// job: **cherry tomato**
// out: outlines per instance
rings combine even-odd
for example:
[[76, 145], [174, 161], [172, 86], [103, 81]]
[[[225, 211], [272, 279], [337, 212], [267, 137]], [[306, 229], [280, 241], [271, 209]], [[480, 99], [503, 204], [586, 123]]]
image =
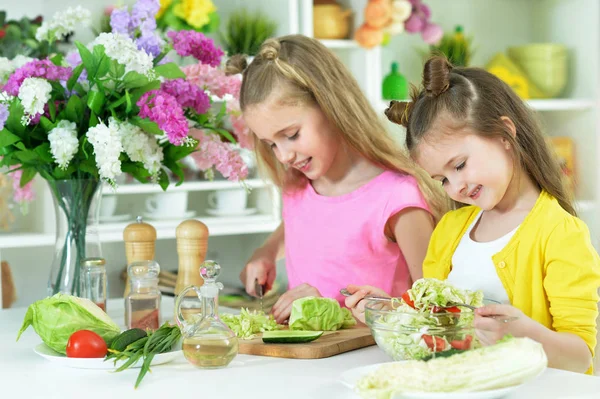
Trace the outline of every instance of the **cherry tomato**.
[[[423, 334], [422, 337], [426, 344], [428, 348], [435, 352], [443, 351], [445, 349], [446, 343], [442, 338], [438, 337], [430, 336], [432, 335]], [[435, 344], [434, 342], [435, 339]]]
[[96, 333], [89, 330], [81, 330], [72, 334], [69, 339], [67, 344], [66, 351], [67, 357], [76, 358], [101, 358], [106, 356], [107, 352], [107, 343]]
[[470, 349], [471, 343], [473, 338], [471, 335], [467, 335], [464, 340], [456, 340], [450, 341], [451, 348], [452, 347], [456, 349], [465, 350]]
[[414, 303], [411, 299], [408, 291], [404, 293], [401, 297], [410, 307], [414, 308]]

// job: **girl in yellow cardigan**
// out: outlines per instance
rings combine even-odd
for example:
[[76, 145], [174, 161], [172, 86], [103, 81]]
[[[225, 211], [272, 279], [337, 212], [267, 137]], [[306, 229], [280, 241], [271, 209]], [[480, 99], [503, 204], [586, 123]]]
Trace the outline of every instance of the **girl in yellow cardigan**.
[[[441, 184], [458, 209], [445, 214], [432, 235], [423, 267], [424, 277], [447, 279], [458, 287], [483, 291], [485, 296], [503, 304], [485, 306], [476, 310], [475, 327], [478, 338], [485, 345], [494, 343], [506, 334], [529, 337], [543, 344], [551, 367], [590, 373], [596, 340], [597, 303], [600, 284], [600, 260], [591, 243], [587, 226], [578, 218], [571, 199], [564, 185], [561, 172], [530, 110], [507, 85], [490, 73], [478, 68], [453, 68], [443, 57], [434, 57], [425, 64], [421, 91], [413, 90], [412, 102], [393, 102], [385, 113], [390, 120], [406, 127], [406, 145], [413, 158], [430, 176]], [[364, 295], [384, 293], [373, 287], [349, 286], [349, 291], [355, 293], [345, 301], [357, 317], [364, 319]], [[510, 322], [500, 322], [514, 316], [519, 318]], [[497, 319], [483, 316], [502, 315]]]

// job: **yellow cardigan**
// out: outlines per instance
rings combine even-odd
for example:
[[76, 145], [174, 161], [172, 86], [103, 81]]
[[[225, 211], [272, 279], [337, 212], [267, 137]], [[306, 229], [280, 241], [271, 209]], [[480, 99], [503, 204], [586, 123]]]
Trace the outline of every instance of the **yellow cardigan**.
[[[565, 211], [554, 197], [543, 190], [532, 209], [506, 246], [492, 257], [498, 275], [508, 295], [510, 303], [541, 324], [555, 331], [572, 333], [581, 337], [589, 347], [593, 357], [596, 344], [596, 320], [598, 313], [598, 290], [600, 286], [600, 258], [591, 243], [589, 232], [584, 222]], [[452, 257], [462, 237], [481, 209], [474, 206], [469, 206], [447, 213], [439, 223], [432, 235], [423, 267], [424, 277], [446, 279], [452, 267]]]

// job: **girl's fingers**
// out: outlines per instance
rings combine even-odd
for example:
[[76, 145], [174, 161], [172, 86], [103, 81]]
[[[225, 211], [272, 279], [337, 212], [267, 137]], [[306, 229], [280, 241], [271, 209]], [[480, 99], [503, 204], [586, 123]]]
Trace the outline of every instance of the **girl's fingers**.
[[357, 285], [349, 284], [346, 288], [348, 291], [349, 292], [352, 294], [356, 293], [357, 291], [361, 289], [361, 287]]
[[475, 310], [476, 314], [481, 316], [500, 315], [511, 316], [515, 315], [515, 308], [509, 305], [497, 304], [493, 304], [480, 307]]
[[348, 297], [345, 300], [345, 306], [351, 309], [357, 306], [357, 304], [367, 295], [367, 291], [359, 290], [352, 295]]

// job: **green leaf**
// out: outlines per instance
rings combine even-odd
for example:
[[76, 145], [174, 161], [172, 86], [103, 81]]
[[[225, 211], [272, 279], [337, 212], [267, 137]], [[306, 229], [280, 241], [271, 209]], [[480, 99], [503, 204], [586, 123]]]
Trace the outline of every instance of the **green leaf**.
[[144, 167], [142, 163], [138, 162], [126, 162], [122, 164], [122, 171], [131, 175], [137, 180], [143, 183], [147, 183], [148, 179], [150, 178], [150, 174], [148, 172]]
[[185, 73], [173, 62], [159, 65], [154, 68], [157, 74], [168, 79], [175, 79], [180, 78], [185, 79], [186, 77]]
[[78, 49], [84, 66], [88, 73], [88, 79], [94, 76], [96, 71], [95, 62], [93, 54], [82, 44], [76, 40], [75, 44]]
[[45, 132], [49, 132], [56, 126], [55, 123], [54, 123], [44, 116], [41, 116], [40, 119], [40, 125], [41, 125]]
[[100, 122], [96, 114], [92, 111], [90, 114], [89, 123], [89, 127], [93, 127], [100, 123]]
[[144, 131], [151, 134], [158, 135], [162, 135], [165, 133], [158, 126], [155, 122], [153, 122], [146, 118], [143, 119], [138, 116], [136, 116], [129, 119], [129, 122], [136, 126], [140, 127]]
[[127, 89], [131, 89], [141, 87], [146, 85], [150, 82], [147, 77], [139, 73], [134, 71], [130, 71], [125, 75], [123, 79], [124, 87]]
[[54, 175], [57, 180], [63, 180], [69, 178], [76, 170], [77, 169], [73, 163], [72, 163], [64, 170], [57, 166], [54, 169]]
[[237, 142], [230, 132], [224, 129], [216, 129], [217, 132], [228, 140], [232, 143], [237, 143]]
[[25, 132], [26, 128], [21, 122], [21, 120], [24, 114], [24, 110], [22, 104], [18, 101], [12, 101], [9, 107], [9, 116], [5, 123], [5, 128], [8, 128], [11, 132], [20, 137], [23, 137]]
[[115, 60], [111, 59], [109, 69], [109, 73], [113, 78], [118, 80], [122, 77], [125, 72], [125, 66], [121, 64], [120, 64]]
[[24, 168], [21, 176], [20, 183], [20, 187], [22, 188], [28, 183], [36, 176], [37, 172], [35, 169], [31, 168]]
[[132, 108], [131, 96], [130, 95], [128, 90], [127, 89], [125, 93], [126, 103], [126, 111], [125, 109], [126, 114], [129, 114], [131, 112]]
[[50, 148], [50, 144], [46, 142], [38, 146], [34, 149], [35, 153], [38, 155], [39, 159], [43, 162], [49, 163], [53, 163], [54, 159], [51, 153]]
[[64, 56], [60, 53], [54, 55], [50, 60], [54, 65], [61, 66], [63, 65]]
[[17, 148], [22, 151], [27, 151], [27, 149], [22, 141], [21, 141], [15, 144], [16, 149]]
[[37, 154], [34, 151], [30, 150], [26, 150], [24, 151], [20, 151], [15, 153], [15, 156], [23, 163], [31, 163], [37, 161], [39, 158]]
[[50, 120], [52, 121], [56, 120], [56, 106], [55, 102], [51, 99], [48, 103], [48, 107], [50, 116]]
[[70, 97], [66, 107], [66, 119], [79, 125], [83, 117], [84, 111], [84, 104], [79, 96], [74, 95]]
[[143, 86], [131, 91], [131, 100], [133, 104], [137, 104], [137, 103], [142, 96], [147, 92], [152, 90], [156, 90], [160, 89], [160, 81], [156, 80], [154, 80]]
[[67, 82], [67, 90], [72, 91], [84, 68], [84, 64], [82, 63], [81, 63], [74, 69], [71, 76]]
[[176, 146], [172, 145], [165, 148], [164, 153], [164, 158], [169, 160], [178, 161], [184, 158], [189, 155], [195, 151], [196, 151], [197, 143], [196, 141], [196, 145], [187, 146], [187, 145]]
[[111, 63], [111, 59], [105, 55], [104, 54], [104, 49], [102, 52], [102, 56], [96, 59], [100, 60], [98, 65], [97, 66], [95, 77], [99, 79], [100, 78], [104, 78], [109, 71]]
[[4, 128], [4, 129], [0, 131], [0, 148], [6, 147], [18, 142], [21, 141], [21, 138], [17, 136], [12, 133], [6, 128]]
[[169, 179], [167, 174], [164, 169], [161, 169], [159, 173], [158, 182], [159, 184], [163, 190], [164, 191], [166, 191], [169, 185]]
[[86, 173], [90, 174], [95, 177], [99, 177], [98, 169], [95, 164], [95, 162], [92, 158], [88, 158], [79, 164], [79, 170]]
[[104, 91], [90, 91], [88, 94], [87, 104], [90, 109], [97, 115], [101, 114], [105, 101], [105, 96]]

